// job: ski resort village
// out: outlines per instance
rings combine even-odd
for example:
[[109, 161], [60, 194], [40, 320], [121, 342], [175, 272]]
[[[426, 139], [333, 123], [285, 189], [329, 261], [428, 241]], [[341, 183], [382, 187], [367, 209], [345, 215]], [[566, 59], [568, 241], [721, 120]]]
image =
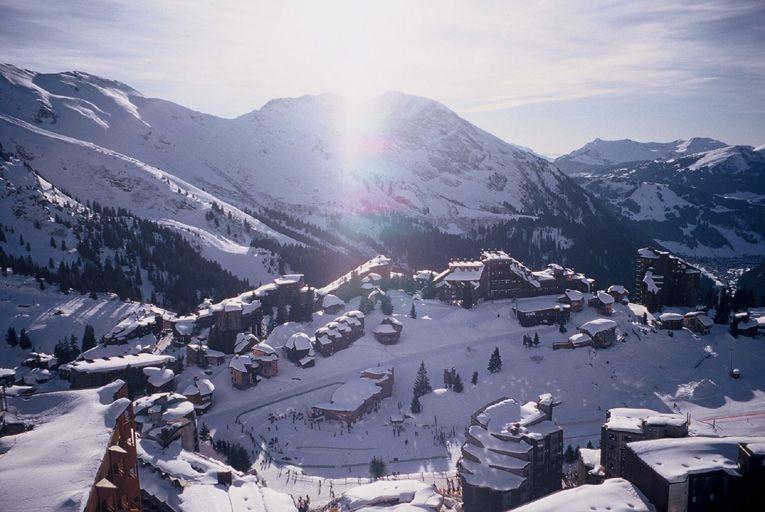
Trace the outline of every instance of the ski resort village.
[[170, 511], [248, 510], [257, 511], [322, 510], [502, 511], [613, 510], [619, 511], [754, 510], [762, 504], [765, 475], [765, 310], [736, 307], [721, 287], [710, 289], [711, 305], [697, 300], [704, 271], [668, 252], [646, 246], [634, 254], [634, 283], [601, 283], [575, 270], [553, 263], [535, 271], [502, 250], [483, 250], [472, 260], [452, 260], [445, 269], [408, 270], [379, 255], [320, 288], [306, 282], [302, 274], [280, 275], [267, 284], [217, 302], [206, 300], [183, 316], [151, 304], [121, 300], [113, 294], [60, 293], [8, 268], [3, 272], [1, 314], [6, 326], [5, 346], [0, 350], [2, 389], [0, 476], [3, 510]]
[[0, 512], [764, 512], [765, 497], [765, 0], [522, 1], [228, 0], [182, 2], [0, 0]]

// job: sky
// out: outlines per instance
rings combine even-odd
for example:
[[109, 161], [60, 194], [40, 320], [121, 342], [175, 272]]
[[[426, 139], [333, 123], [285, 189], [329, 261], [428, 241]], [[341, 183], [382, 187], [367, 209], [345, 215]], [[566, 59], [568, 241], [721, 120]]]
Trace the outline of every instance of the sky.
[[567, 153], [595, 138], [664, 141], [707, 135], [732, 144], [765, 144], [765, 0], [694, 2], [682, 0], [600, 1], [380, 1], [152, 1], [134, 0], [66, 1], [0, 0], [0, 60], [41, 72], [79, 70], [123, 81], [149, 96], [163, 98], [206, 113], [232, 118], [262, 106], [270, 99], [330, 92], [365, 100], [390, 89], [436, 99], [500, 138], [551, 156]]

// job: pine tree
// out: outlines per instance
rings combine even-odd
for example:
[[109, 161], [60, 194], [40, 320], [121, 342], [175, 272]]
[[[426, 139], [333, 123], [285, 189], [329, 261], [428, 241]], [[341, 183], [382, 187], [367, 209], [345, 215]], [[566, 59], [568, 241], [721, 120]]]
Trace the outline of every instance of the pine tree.
[[73, 335], [71, 335], [70, 338], [69, 349], [71, 356], [71, 360], [73, 360], [77, 358], [80, 354], [81, 353], [80, 349], [77, 344], [77, 338]]
[[537, 332], [536, 331], [533, 340], [533, 344], [535, 347], [539, 345], [540, 341], [539, 337]]
[[299, 295], [296, 292], [292, 297], [290, 301], [290, 308], [288, 317], [289, 321], [296, 322], [303, 320], [303, 314], [302, 309], [303, 305]]
[[452, 389], [457, 393], [461, 393], [464, 389], [464, 387], [460, 376], [457, 372], [455, 375], [454, 381], [452, 385]]
[[417, 314], [414, 302], [413, 302], [411, 306], [410, 313], [410, 318], [415, 319], [417, 318]]
[[418, 414], [421, 412], [422, 408], [421, 404], [417, 395], [414, 395], [410, 406], [410, 409], [413, 414]]
[[315, 298], [314, 289], [309, 289], [305, 295], [303, 301], [303, 305], [302, 310], [303, 316], [302, 320], [305, 322], [311, 322], [313, 318], [313, 313]]
[[18, 337], [16, 331], [14, 327], [9, 327], [5, 338], [6, 342], [9, 346], [14, 347], [18, 345]]
[[644, 311], [643, 315], [642, 320], [643, 325], [648, 325], [648, 320], [647, 311]]
[[393, 312], [393, 306], [390, 298], [387, 293], [382, 295], [381, 302], [381, 310], [384, 315], [391, 315]]
[[417, 372], [416, 379], [414, 385], [413, 392], [416, 397], [419, 397], [431, 392], [432, 390], [427, 372], [424, 361], [422, 361]]
[[376, 480], [386, 475], [387, 471], [386, 463], [382, 459], [377, 457], [373, 457], [369, 465], [369, 473], [372, 479]]
[[474, 371], [472, 375], [471, 382], [473, 385], [477, 385], [478, 379], [478, 372], [476, 371]]
[[586, 447], [586, 448], [591, 449], [595, 448], [594, 447], [591, 441], [588, 441]]
[[566, 449], [564, 453], [564, 460], [565, 462], [570, 464], [576, 461], [576, 455], [572, 446], [569, 444]]
[[91, 349], [95, 347], [97, 343], [94, 329], [92, 325], [86, 325], [82, 341], [82, 351], [84, 352]]
[[277, 313], [275, 321], [276, 325], [282, 325], [288, 321], [288, 315], [286, 307], [284, 304], [280, 304], [277, 309]]
[[726, 289], [722, 290], [716, 310], [714, 320], [715, 323], [720, 324], [727, 324], [729, 320], [730, 312], [730, 297]]
[[488, 371], [491, 373], [496, 373], [502, 370], [502, 363], [500, 353], [498, 347], [495, 347], [490, 359], [488, 366]]
[[206, 423], [203, 422], [199, 432], [199, 436], [202, 441], [209, 441], [210, 437], [210, 431], [206, 424]]
[[19, 347], [25, 350], [29, 349], [32, 347], [32, 343], [26, 330], [27, 329], [21, 329], [20, 334], [19, 343]]

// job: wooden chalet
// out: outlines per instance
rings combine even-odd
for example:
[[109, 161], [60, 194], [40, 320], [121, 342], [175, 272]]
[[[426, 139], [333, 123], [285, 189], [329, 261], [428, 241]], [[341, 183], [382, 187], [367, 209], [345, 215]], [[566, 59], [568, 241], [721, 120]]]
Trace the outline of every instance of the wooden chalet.
[[571, 312], [578, 312], [582, 310], [584, 305], [584, 295], [581, 291], [577, 290], [570, 289], [566, 289], [563, 294], [558, 297], [558, 302], [564, 304], [568, 304], [571, 308]]
[[313, 342], [307, 334], [300, 332], [292, 335], [284, 345], [284, 350], [288, 359], [303, 368], [310, 367], [315, 365], [315, 355], [313, 346]]
[[374, 330], [373, 333], [376, 339], [382, 344], [387, 345], [395, 344], [400, 340], [400, 336], [403, 329], [403, 324], [393, 317], [387, 316], [381, 322]]
[[684, 316], [677, 313], [670, 312], [666, 312], [659, 315], [659, 320], [661, 328], [667, 330], [679, 330], [683, 328], [684, 320]]
[[615, 301], [613, 296], [602, 290], [598, 290], [588, 301], [588, 306], [596, 309], [599, 314], [609, 316], [613, 315], [613, 306]]
[[685, 314], [683, 320], [683, 326], [695, 333], [705, 335], [709, 334], [714, 321], [703, 311], [694, 311]]
[[532, 297], [518, 300], [512, 311], [521, 326], [525, 327], [529, 327], [537, 325], [551, 325], [565, 323], [570, 319], [571, 307], [569, 304], [558, 303], [556, 297]]
[[239, 389], [243, 389], [257, 385], [260, 379], [258, 373], [259, 363], [255, 361], [248, 355], [235, 354], [229, 363], [229, 369], [232, 385]]
[[593, 346], [597, 348], [605, 348], [609, 347], [616, 341], [617, 337], [616, 333], [617, 323], [609, 319], [598, 318], [581, 325], [578, 329], [580, 333], [587, 335], [592, 339]]

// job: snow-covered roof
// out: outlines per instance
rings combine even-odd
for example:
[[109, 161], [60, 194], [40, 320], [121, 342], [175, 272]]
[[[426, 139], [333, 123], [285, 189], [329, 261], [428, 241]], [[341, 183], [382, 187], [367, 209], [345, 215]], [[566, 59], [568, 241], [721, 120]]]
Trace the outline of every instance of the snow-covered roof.
[[198, 394], [205, 396], [212, 394], [215, 389], [214, 385], [209, 379], [203, 378], [205, 379], [197, 379], [196, 381], [185, 388], [182, 394], [186, 396], [190, 396]]
[[377, 326], [374, 330], [375, 335], [376, 334], [392, 334], [397, 332], [394, 326], [390, 324], [386, 323], [381, 323], [381, 324]]
[[347, 316], [359, 319], [364, 319], [365, 317], [364, 313], [358, 310], [353, 310], [345, 313], [344, 316]]
[[318, 404], [316, 407], [320, 409], [342, 411], [356, 411], [364, 402], [380, 392], [380, 387], [373, 381], [369, 379], [359, 377], [346, 382], [339, 387], [333, 392], [330, 402]]
[[152, 386], [161, 387], [174, 379], [175, 377], [173, 370], [165, 368], [165, 369], [154, 367], [147, 367], [143, 368], [144, 375], [148, 376], [148, 381]]
[[626, 512], [655, 512], [655, 508], [645, 495], [632, 483], [621, 478], [611, 478], [598, 485], [585, 485], [560, 491], [531, 502], [513, 510], [517, 512], [570, 512], [593, 511]]
[[299, 332], [292, 335], [287, 341], [284, 346], [289, 350], [309, 350], [312, 346], [311, 340], [307, 333]]
[[610, 293], [622, 294], [626, 294], [627, 292], [626, 288], [622, 285], [612, 285], [606, 290]]
[[518, 299], [514, 309], [520, 312], [527, 313], [552, 309], [557, 309], [562, 311], [570, 309], [570, 305], [566, 304], [562, 304], [557, 301], [557, 296], [551, 295], [544, 295], [546, 296], [530, 297]]
[[419, 281], [427, 281], [431, 280], [438, 274], [436, 271], [426, 269], [415, 271], [413, 278]]
[[[152, 428], [144, 411], [153, 410], [158, 410], [162, 411], [161, 418], [162, 422], [171, 422], [178, 419], [186, 417], [194, 411], [194, 406], [183, 394], [171, 392], [165, 393], [158, 393], [136, 399], [134, 402], [134, 408], [137, 422], [146, 423], [144, 429]], [[145, 418], [147, 418], [143, 421], [139, 421]]]
[[580, 326], [578, 329], [592, 336], [593, 336], [599, 333], [616, 327], [617, 323], [613, 320], [602, 318], [596, 318]]
[[273, 282], [278, 286], [293, 284], [297, 284], [304, 277], [303, 274], [287, 274], [276, 278]]
[[234, 351], [236, 353], [241, 353], [246, 349], [248, 345], [253, 345], [258, 342], [258, 338], [254, 334], [250, 333], [238, 333], [235, 340]]
[[598, 300], [602, 303], [607, 305], [609, 304], [613, 304], [614, 300], [613, 296], [602, 290], [598, 290], [596, 295], [597, 295]]
[[667, 313], [662, 313], [659, 317], [660, 322], [673, 321], [681, 321], [683, 320], [683, 316], [677, 313], [671, 312], [665, 312]]
[[249, 355], [236, 355], [230, 360], [229, 367], [230, 368], [242, 373], [248, 373], [248, 367], [258, 366], [256, 362], [255, 364]]
[[341, 299], [335, 295], [331, 294], [328, 294], [323, 297], [322, 302], [322, 308], [328, 308], [336, 306], [345, 306], [345, 302]]
[[760, 325], [756, 319], [752, 319], [747, 321], [739, 322], [737, 327], [741, 330], [747, 330], [752, 328], [756, 328]]
[[639, 408], [614, 408], [609, 410], [609, 415], [603, 426], [610, 430], [616, 430], [625, 432], [642, 433], [645, 426], [671, 426], [680, 427], [686, 424], [687, 420], [686, 416], [682, 414], [662, 413], [649, 409]]
[[639, 257], [643, 258], [652, 259], [659, 259], [659, 255], [651, 249], [646, 247], [647, 248], [639, 248], [638, 253]]
[[569, 337], [569, 341], [575, 346], [579, 346], [586, 345], [592, 343], [592, 339], [590, 335], [582, 333], [578, 333]]
[[436, 490], [435, 485], [425, 483], [418, 480], [378, 480], [378, 481], [352, 488], [344, 492], [338, 501], [341, 512], [371, 511], [380, 512], [434, 512], [439, 509], [443, 503], [443, 498]]
[[718, 470], [722, 470], [733, 475], [738, 475], [738, 451], [740, 443], [765, 443], [765, 437], [705, 437], [696, 436], [692, 437], [661, 439], [629, 443], [629, 448], [645, 463], [652, 469], [670, 483], [683, 482], [689, 474], [695, 474]]
[[539, 282], [532, 271], [522, 263], [509, 255], [503, 251], [483, 251], [481, 254], [481, 259], [488, 262], [495, 261], [501, 261], [509, 263], [509, 268], [519, 277], [532, 286], [538, 288], [541, 286]]
[[577, 290], [567, 289], [565, 291], [565, 295], [567, 296], [569, 300], [574, 301], [578, 301], [583, 299], [583, 293]]
[[484, 269], [484, 264], [479, 261], [455, 261], [449, 263], [449, 273], [445, 279], [448, 282], [476, 282], [480, 280]]
[[580, 448], [579, 451], [579, 456], [584, 464], [588, 469], [595, 470], [596, 474], [600, 474], [603, 468], [600, 464], [601, 458], [601, 453], [600, 449]]
[[14, 401], [22, 421], [35, 423], [35, 428], [17, 435], [0, 438], [0, 451], [5, 462], [0, 464], [0, 493], [3, 510], [14, 511], [32, 510], [37, 511], [80, 512], [84, 509], [98, 470], [105, 455], [117, 417], [131, 404], [126, 398], [114, 400], [115, 393], [125, 384], [119, 380], [100, 388], [94, 389], [61, 391], [32, 396], [22, 401]]
[[121, 355], [112, 357], [96, 359], [90, 361], [86, 360], [76, 361], [69, 364], [69, 367], [74, 371], [79, 371], [87, 373], [93, 373], [106, 372], [123, 369], [128, 366], [135, 367], [142, 367], [156, 365], [161, 365], [175, 361], [174, 356], [146, 353], [142, 353]]

